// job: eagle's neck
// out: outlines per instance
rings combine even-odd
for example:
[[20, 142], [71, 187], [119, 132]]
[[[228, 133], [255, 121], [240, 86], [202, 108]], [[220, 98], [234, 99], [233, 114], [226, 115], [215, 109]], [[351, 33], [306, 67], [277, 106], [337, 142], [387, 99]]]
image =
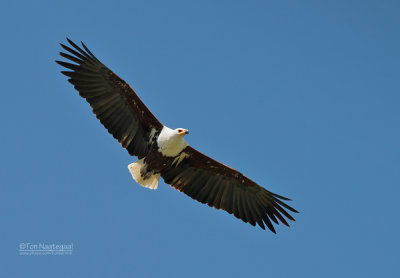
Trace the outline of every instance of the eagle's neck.
[[187, 142], [184, 140], [183, 136], [178, 134], [176, 131], [164, 126], [159, 135], [157, 139], [158, 150], [160, 151], [162, 155], [170, 157], [174, 157], [178, 155], [186, 146], [188, 146]]

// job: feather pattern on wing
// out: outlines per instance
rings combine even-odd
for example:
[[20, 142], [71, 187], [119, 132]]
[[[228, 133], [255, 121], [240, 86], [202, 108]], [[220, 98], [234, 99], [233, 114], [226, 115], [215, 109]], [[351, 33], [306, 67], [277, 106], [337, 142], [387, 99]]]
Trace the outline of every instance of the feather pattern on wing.
[[100, 121], [113, 136], [130, 154], [141, 158], [146, 155], [153, 136], [155, 132], [159, 132], [163, 126], [144, 104], [130, 86], [97, 59], [82, 42], [83, 49], [67, 38], [72, 48], [63, 44], [60, 45], [69, 53], [60, 52], [61, 56], [75, 63], [76, 64], [62, 61], [55, 61], [60, 65], [70, 70], [61, 72], [70, 78], [68, 82], [72, 83], [82, 97], [85, 98], [92, 108], [93, 112]]
[[266, 226], [274, 233], [276, 232], [270, 220], [279, 225], [278, 219], [285, 225], [290, 226], [283, 216], [293, 221], [296, 221], [286, 210], [296, 213], [298, 212], [281, 200], [289, 201], [290, 199], [280, 196], [271, 192], [260, 186], [236, 170], [225, 165], [201, 153], [188, 145], [183, 151], [185, 158], [178, 166], [171, 166], [163, 170], [161, 174], [165, 181], [173, 187], [200, 202], [216, 208], [224, 210], [245, 222], [249, 222], [254, 227], [257, 223], [263, 230]]

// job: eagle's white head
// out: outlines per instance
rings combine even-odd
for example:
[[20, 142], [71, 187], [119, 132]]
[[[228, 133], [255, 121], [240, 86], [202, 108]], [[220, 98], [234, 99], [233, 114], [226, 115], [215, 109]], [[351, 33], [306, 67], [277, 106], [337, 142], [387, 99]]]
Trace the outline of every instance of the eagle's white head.
[[179, 128], [173, 130], [165, 126], [164, 126], [162, 130], [157, 139], [157, 143], [159, 148], [159, 150], [163, 155], [171, 157], [177, 156], [188, 144], [187, 143], [184, 139], [184, 136], [190, 132], [187, 129]]

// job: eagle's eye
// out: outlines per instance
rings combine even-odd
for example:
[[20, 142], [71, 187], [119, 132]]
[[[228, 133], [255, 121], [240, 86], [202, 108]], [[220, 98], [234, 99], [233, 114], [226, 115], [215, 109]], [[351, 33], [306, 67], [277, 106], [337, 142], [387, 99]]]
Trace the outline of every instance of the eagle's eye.
[[182, 129], [180, 129], [179, 128], [178, 133], [181, 133], [182, 131]]

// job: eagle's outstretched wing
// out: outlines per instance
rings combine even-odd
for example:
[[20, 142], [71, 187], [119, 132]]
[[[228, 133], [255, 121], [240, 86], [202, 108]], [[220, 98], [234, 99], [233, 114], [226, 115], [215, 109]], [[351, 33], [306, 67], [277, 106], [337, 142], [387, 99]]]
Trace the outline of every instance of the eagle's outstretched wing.
[[59, 64], [71, 70], [72, 71], [62, 71], [63, 74], [69, 77], [68, 81], [73, 84], [81, 96], [87, 100], [92, 108], [96, 116], [114, 138], [118, 140], [121, 144], [130, 154], [141, 158], [146, 155], [149, 144], [154, 133], [161, 130], [163, 126], [144, 104], [130, 86], [99, 61], [82, 42], [84, 50], [67, 38], [72, 48], [62, 44], [59, 44], [70, 54], [60, 52], [61, 56], [77, 64], [74, 64], [61, 61], [55, 61]]
[[199, 202], [208, 204], [209, 206], [224, 210], [242, 220], [249, 223], [254, 226], [257, 224], [263, 229], [267, 226], [271, 231], [275, 233], [271, 220], [277, 224], [279, 224], [278, 220], [289, 227], [289, 225], [283, 216], [291, 220], [296, 221], [286, 210], [297, 213], [297, 211], [283, 202], [282, 200], [289, 201], [289, 199], [270, 192], [257, 184], [236, 170], [216, 161], [193, 148], [189, 146], [183, 150], [182, 157], [186, 157], [182, 161], [172, 165], [161, 172], [161, 175], [168, 184]]

